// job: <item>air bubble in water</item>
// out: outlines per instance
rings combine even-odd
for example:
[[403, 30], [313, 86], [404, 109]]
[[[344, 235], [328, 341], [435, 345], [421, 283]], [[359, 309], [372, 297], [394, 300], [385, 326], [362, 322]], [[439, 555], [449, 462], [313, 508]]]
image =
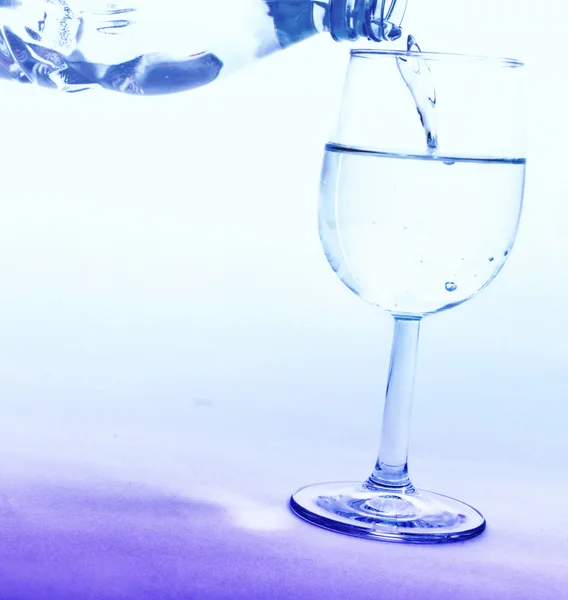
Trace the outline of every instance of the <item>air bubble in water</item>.
[[453, 282], [447, 282], [445, 285], [446, 290], [449, 292], [453, 292], [457, 290], [457, 285]]

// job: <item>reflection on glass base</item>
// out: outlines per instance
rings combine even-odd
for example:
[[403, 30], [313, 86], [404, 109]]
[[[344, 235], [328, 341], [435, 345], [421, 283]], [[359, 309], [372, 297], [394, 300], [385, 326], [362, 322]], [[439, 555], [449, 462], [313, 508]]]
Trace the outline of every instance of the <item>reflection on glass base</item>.
[[359, 537], [373, 538], [393, 542], [428, 543], [441, 543], [458, 541], [474, 537], [483, 532], [486, 525], [484, 517], [475, 509], [461, 502], [442, 495], [420, 490], [402, 491], [383, 488], [369, 489], [361, 483], [347, 482], [338, 482], [312, 485], [300, 489], [292, 495], [290, 502], [293, 512], [306, 521], [332, 531]]

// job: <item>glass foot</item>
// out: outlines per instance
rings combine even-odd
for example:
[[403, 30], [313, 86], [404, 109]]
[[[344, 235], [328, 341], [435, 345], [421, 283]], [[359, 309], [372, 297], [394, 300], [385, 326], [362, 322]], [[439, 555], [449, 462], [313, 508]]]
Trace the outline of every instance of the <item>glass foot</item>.
[[301, 488], [292, 495], [290, 502], [293, 512], [306, 521], [326, 529], [353, 536], [379, 539], [385, 541], [419, 543], [439, 543], [459, 541], [477, 536], [484, 531], [486, 525], [484, 517], [475, 509], [457, 500], [431, 492], [418, 490], [403, 491], [369, 487], [365, 484], [350, 482], [316, 484]]

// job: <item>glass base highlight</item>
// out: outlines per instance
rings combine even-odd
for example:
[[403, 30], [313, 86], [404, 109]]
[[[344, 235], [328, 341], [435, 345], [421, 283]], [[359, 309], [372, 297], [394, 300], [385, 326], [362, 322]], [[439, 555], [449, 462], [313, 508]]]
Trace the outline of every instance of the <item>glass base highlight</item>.
[[322, 528], [349, 535], [393, 542], [422, 543], [426, 544], [456, 542], [475, 537], [484, 531], [486, 524], [484, 517], [474, 508], [457, 500], [435, 493], [411, 488], [407, 490], [380, 488], [353, 482], [321, 483], [304, 487], [295, 492], [290, 499], [291, 510], [299, 517]]

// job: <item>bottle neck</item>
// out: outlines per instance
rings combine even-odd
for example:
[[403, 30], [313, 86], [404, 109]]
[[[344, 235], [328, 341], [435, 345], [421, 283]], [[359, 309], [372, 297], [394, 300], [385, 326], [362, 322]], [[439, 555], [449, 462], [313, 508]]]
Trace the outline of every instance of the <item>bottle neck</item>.
[[402, 33], [400, 26], [404, 16], [408, 0], [265, 0], [269, 16], [273, 19], [276, 33], [281, 47], [287, 47], [320, 32], [328, 32], [337, 41], [353, 41], [362, 38], [377, 42], [397, 40]]
[[329, 32], [336, 41], [354, 41], [362, 37], [376, 42], [387, 41], [394, 41], [402, 35], [401, 24], [405, 13], [408, 0], [315, 0], [314, 5], [314, 20], [319, 30], [317, 20], [321, 20], [321, 29]]

